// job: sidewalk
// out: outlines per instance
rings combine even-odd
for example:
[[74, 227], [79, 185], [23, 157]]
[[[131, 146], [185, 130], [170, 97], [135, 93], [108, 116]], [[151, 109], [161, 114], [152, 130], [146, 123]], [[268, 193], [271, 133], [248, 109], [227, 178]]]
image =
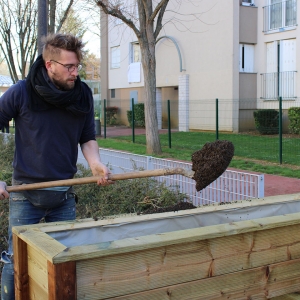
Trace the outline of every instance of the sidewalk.
[[[111, 127], [106, 127], [106, 136], [107, 138], [112, 137], [126, 135], [132, 135], [132, 128], [130, 128], [126, 126], [112, 126], [114, 127], [109, 126]], [[140, 135], [145, 134], [145, 129], [141, 128], [135, 128], [134, 133], [136, 135]], [[101, 135], [98, 135], [97, 138], [104, 138], [104, 128], [102, 125], [101, 131]], [[158, 131], [160, 132], [158, 133], [163, 133], [167, 134], [168, 133], [168, 129], [162, 129]], [[179, 130], [177, 130], [172, 130], [172, 132], [175, 132]]]
[[[267, 174], [264, 173], [265, 197], [278, 195], [289, 194], [300, 193], [300, 179], [286, 177]], [[125, 135], [132, 135], [132, 129], [128, 127], [124, 126], [117, 126], [113, 127], [106, 127], [106, 138]], [[145, 129], [137, 128], [135, 131], [135, 135], [145, 134]], [[168, 133], [168, 129], [161, 129], [158, 133]], [[100, 138], [104, 138], [104, 128], [102, 128], [102, 135], [96, 137]], [[258, 174], [257, 172], [253, 172], [249, 171], [239, 170], [245, 172]], [[176, 132], [178, 130], [172, 130], [172, 132]]]

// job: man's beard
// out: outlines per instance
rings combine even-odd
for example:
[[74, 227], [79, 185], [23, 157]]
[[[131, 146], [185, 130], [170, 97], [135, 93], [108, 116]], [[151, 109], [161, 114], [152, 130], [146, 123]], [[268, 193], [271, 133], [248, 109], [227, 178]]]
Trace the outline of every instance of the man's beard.
[[54, 78], [52, 78], [53, 82], [60, 90], [65, 91], [72, 90], [74, 88], [76, 79], [76, 77], [73, 82], [69, 81], [64, 82], [57, 80]]

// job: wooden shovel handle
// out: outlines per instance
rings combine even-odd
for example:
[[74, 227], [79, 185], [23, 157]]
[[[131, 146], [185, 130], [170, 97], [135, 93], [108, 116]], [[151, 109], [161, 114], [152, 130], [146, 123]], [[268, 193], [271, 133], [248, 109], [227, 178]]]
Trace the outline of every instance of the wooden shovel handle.
[[[9, 192], [16, 192], [26, 190], [32, 190], [62, 186], [68, 186], [84, 184], [96, 183], [101, 177], [93, 176], [91, 177], [77, 178], [71, 179], [52, 181], [35, 183], [10, 186], [7, 186], [6, 189]], [[131, 179], [137, 178], [141, 178], [159, 176], [179, 174], [190, 177], [190, 175], [186, 175], [186, 170], [179, 168], [172, 169], [162, 169], [139, 171], [135, 172], [131, 172], [119, 174], [111, 174], [108, 179], [113, 181]]]

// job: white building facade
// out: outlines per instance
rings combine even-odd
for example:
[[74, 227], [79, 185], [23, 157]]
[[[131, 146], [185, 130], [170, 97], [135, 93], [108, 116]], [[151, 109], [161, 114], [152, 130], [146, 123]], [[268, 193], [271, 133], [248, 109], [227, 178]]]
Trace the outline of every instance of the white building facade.
[[[231, 132], [239, 132], [254, 126], [253, 111], [260, 108], [278, 108], [278, 97], [282, 96], [284, 110], [294, 105], [300, 92], [299, 75], [297, 78], [297, 71], [300, 67], [300, 51], [298, 51], [300, 38], [297, 22], [299, 18], [298, 0], [221, 0], [176, 1], [170, 0], [164, 18], [165, 24], [156, 43], [156, 58], [157, 68], [156, 73], [158, 120], [160, 127], [166, 128], [167, 99], [171, 101], [171, 126], [181, 131], [198, 130], [214, 130], [216, 122], [215, 99], [219, 98], [219, 130]], [[101, 83], [102, 99], [107, 99], [108, 104], [118, 98], [122, 121], [126, 124], [126, 110], [130, 109], [130, 99], [134, 99], [134, 103], [144, 102], [143, 95], [144, 82], [138, 41], [133, 31], [120, 21], [102, 14], [101, 25]], [[130, 2], [133, 14], [136, 8], [136, 2]]]

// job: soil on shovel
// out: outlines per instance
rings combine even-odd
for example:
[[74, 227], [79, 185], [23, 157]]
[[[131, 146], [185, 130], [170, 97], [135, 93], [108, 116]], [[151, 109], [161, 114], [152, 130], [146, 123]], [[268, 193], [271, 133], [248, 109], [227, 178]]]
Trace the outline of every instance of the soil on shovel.
[[199, 191], [205, 188], [219, 177], [226, 169], [230, 163], [232, 158], [234, 154], [234, 147], [231, 141], [224, 140], [217, 140], [217, 141], [205, 144], [202, 149], [197, 151], [192, 154], [192, 169], [195, 173], [193, 178], [196, 182], [196, 190]]
[[156, 207], [148, 209], [142, 212], [142, 214], [151, 214], [155, 213], [172, 212], [176, 212], [180, 210], [184, 210], [196, 208], [192, 203], [188, 202], [184, 202], [182, 201], [172, 206], [164, 207], [160, 207], [156, 208]]

